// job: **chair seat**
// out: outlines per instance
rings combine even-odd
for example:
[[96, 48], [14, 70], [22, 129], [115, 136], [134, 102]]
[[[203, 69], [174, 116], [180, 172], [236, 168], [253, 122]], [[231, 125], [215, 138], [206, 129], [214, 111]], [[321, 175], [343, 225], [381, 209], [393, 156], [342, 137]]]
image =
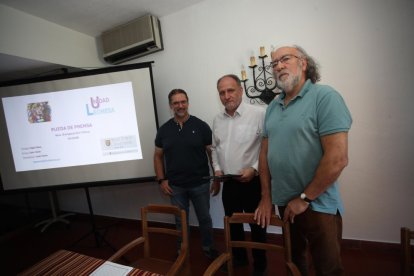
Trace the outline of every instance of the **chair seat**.
[[151, 271], [159, 274], [166, 275], [171, 267], [174, 263], [173, 261], [163, 260], [165, 259], [149, 258], [141, 258], [132, 264], [133, 267], [136, 267], [142, 270]]

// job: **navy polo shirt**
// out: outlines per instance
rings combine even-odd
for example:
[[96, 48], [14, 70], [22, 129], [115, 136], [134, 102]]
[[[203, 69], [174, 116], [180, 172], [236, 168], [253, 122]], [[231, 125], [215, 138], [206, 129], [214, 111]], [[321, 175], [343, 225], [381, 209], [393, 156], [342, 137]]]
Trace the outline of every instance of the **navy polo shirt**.
[[166, 177], [171, 185], [186, 187], [194, 187], [206, 182], [205, 176], [209, 176], [209, 165], [206, 150], [206, 146], [212, 145], [212, 132], [208, 124], [194, 116], [190, 116], [188, 120], [184, 123], [182, 127], [172, 118], [159, 128], [155, 141], [156, 146], [163, 149], [165, 162]]

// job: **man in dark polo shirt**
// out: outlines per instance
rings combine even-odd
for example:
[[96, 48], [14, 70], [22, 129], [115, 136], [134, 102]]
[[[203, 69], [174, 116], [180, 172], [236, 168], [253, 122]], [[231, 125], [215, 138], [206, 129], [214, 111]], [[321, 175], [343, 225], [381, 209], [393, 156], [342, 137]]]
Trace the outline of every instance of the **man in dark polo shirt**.
[[[163, 193], [169, 196], [172, 204], [186, 211], [188, 220], [189, 214], [190, 199], [193, 204], [197, 217], [201, 234], [203, 250], [206, 256], [212, 259], [216, 258], [218, 254], [213, 245], [212, 221], [209, 210], [210, 208], [210, 192], [215, 196], [219, 191], [215, 185], [210, 189], [209, 172], [209, 161], [208, 157], [211, 157], [212, 133], [210, 128], [207, 123], [188, 113], [188, 107], [189, 105], [187, 93], [181, 89], [173, 89], [168, 95], [170, 107], [173, 112], [174, 117], [161, 126], [157, 133], [155, 141], [154, 164], [155, 172], [161, 189]], [[181, 228], [181, 223], [180, 218], [176, 217], [177, 228]]]

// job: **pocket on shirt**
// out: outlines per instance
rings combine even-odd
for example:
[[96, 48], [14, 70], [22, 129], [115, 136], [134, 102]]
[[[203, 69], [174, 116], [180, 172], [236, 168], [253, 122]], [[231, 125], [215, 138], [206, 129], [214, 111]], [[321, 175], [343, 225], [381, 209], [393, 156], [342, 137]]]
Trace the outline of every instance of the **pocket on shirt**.
[[262, 134], [260, 132], [257, 128], [257, 126], [251, 126], [244, 124], [240, 124], [236, 126], [235, 130], [235, 134], [234, 136], [236, 141], [241, 144], [248, 142], [250, 142], [255, 139]]

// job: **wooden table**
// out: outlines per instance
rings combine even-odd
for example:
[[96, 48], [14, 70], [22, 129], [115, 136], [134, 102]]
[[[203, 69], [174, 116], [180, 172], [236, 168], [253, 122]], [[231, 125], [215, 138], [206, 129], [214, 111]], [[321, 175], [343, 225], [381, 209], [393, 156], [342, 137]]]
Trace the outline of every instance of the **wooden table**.
[[[65, 250], [59, 250], [21, 273], [18, 275], [29, 275], [31, 276], [36, 275], [40, 275], [44, 276], [49, 275], [73, 275], [75, 276], [88, 275], [98, 268], [101, 265], [106, 261], [74, 252]], [[127, 275], [132, 276], [156, 276], [160, 274], [158, 274], [141, 270], [136, 268], [135, 268]]]

